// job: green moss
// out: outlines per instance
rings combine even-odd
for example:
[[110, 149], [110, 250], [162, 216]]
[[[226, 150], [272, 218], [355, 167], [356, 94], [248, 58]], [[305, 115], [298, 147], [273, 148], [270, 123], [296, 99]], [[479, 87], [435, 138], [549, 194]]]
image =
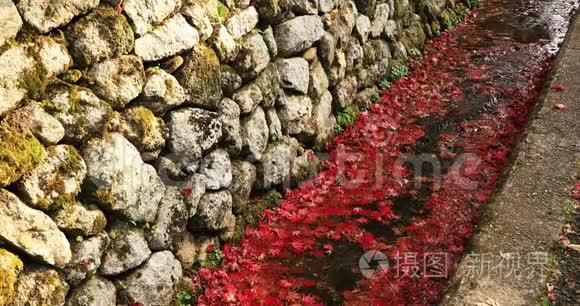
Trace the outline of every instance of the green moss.
[[358, 118], [360, 114], [360, 110], [358, 106], [354, 104], [351, 104], [342, 109], [336, 116], [337, 123], [335, 129], [335, 134], [341, 134], [345, 128], [353, 124]]
[[393, 82], [402, 78], [406, 77], [408, 72], [406, 64], [404, 61], [395, 61], [390, 65], [389, 70], [387, 77], [388, 82]]
[[63, 74], [61, 78], [61, 79], [66, 82], [73, 84], [78, 82], [83, 76], [83, 75], [82, 71], [76, 69], [72, 69]]
[[18, 275], [23, 269], [23, 262], [15, 255], [11, 253], [4, 249], [0, 249], [0, 305], [8, 305], [12, 298], [13, 297]]
[[24, 174], [32, 170], [45, 157], [45, 150], [41, 143], [32, 135], [28, 131], [18, 130], [8, 127], [0, 126], [0, 186], [4, 187], [13, 183], [19, 179]]
[[256, 201], [248, 201], [241, 206], [236, 217], [236, 227], [232, 238], [232, 242], [239, 243], [244, 235], [245, 228], [248, 226], [256, 226], [262, 214], [265, 210], [273, 208], [277, 206], [278, 202], [282, 199], [282, 195], [277, 190], [272, 190], [260, 199]]

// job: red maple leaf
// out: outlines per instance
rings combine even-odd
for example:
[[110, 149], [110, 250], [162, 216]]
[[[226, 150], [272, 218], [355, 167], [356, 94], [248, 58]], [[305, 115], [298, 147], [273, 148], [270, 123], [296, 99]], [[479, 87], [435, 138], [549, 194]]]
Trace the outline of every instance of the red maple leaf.
[[556, 82], [553, 82], [551, 86], [552, 89], [556, 91], [562, 91], [566, 90], [566, 87]]

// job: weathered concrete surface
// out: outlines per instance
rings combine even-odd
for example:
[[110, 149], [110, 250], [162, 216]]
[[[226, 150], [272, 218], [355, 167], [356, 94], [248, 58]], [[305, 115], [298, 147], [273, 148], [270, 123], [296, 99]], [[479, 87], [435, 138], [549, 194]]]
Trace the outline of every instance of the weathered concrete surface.
[[[474, 261], [464, 259], [450, 285], [449, 290], [441, 305], [538, 305], [539, 298], [546, 292], [545, 278], [550, 267], [550, 255], [548, 255], [543, 276], [538, 273], [533, 278], [526, 278], [526, 271], [538, 271], [538, 264], [528, 260], [528, 255], [538, 251], [548, 253], [561, 233], [566, 217], [566, 210], [574, 203], [570, 193], [570, 189], [576, 176], [576, 169], [580, 164], [580, 81], [577, 74], [580, 69], [580, 18], [576, 18], [572, 23], [566, 40], [553, 70], [553, 81], [567, 87], [563, 92], [550, 89], [538, 106], [538, 112], [531, 122], [518, 148], [515, 161], [503, 188], [489, 205], [487, 215], [491, 215], [491, 220], [481, 225], [479, 233], [474, 236], [472, 253], [477, 254], [492, 254], [484, 264], [492, 267], [500, 264], [501, 258], [505, 260], [509, 258], [508, 252], [519, 255], [519, 266], [516, 270], [522, 273], [523, 277], [496, 272], [486, 273], [479, 277], [469, 276]], [[567, 108], [562, 110], [553, 107], [558, 103], [566, 104]]]

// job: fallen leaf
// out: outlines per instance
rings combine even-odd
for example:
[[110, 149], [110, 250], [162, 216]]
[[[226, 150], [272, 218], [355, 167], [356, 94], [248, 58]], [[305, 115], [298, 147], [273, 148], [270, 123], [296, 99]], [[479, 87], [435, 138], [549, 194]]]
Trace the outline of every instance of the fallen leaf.
[[579, 253], [580, 253], [580, 245], [576, 244], [569, 244], [567, 247]]
[[562, 85], [556, 82], [553, 82], [551, 88], [556, 91], [562, 91], [567, 90], [565, 89], [567, 88]]
[[558, 103], [554, 105], [554, 108], [561, 110], [564, 110], [568, 108], [565, 104], [559, 103]]

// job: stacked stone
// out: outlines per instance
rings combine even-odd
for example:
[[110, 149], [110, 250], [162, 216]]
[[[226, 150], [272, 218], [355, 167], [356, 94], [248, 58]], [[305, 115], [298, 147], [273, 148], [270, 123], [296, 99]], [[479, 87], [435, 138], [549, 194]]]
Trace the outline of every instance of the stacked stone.
[[0, 305], [112, 305], [136, 302], [148, 305], [169, 305], [184, 271], [206, 255], [206, 247], [230, 238], [235, 227], [236, 213], [253, 192], [261, 192], [304, 179], [316, 169], [318, 161], [310, 148], [323, 147], [334, 135], [337, 113], [357, 101], [364, 101], [377, 91], [375, 84], [386, 76], [393, 61], [405, 59], [410, 49], [421, 49], [427, 36], [434, 35], [452, 19], [454, 1], [429, 0], [411, 3], [405, 0], [259, 0], [252, 6], [249, 1], [185, 0], [0, 0], [0, 187], [0, 301]]

